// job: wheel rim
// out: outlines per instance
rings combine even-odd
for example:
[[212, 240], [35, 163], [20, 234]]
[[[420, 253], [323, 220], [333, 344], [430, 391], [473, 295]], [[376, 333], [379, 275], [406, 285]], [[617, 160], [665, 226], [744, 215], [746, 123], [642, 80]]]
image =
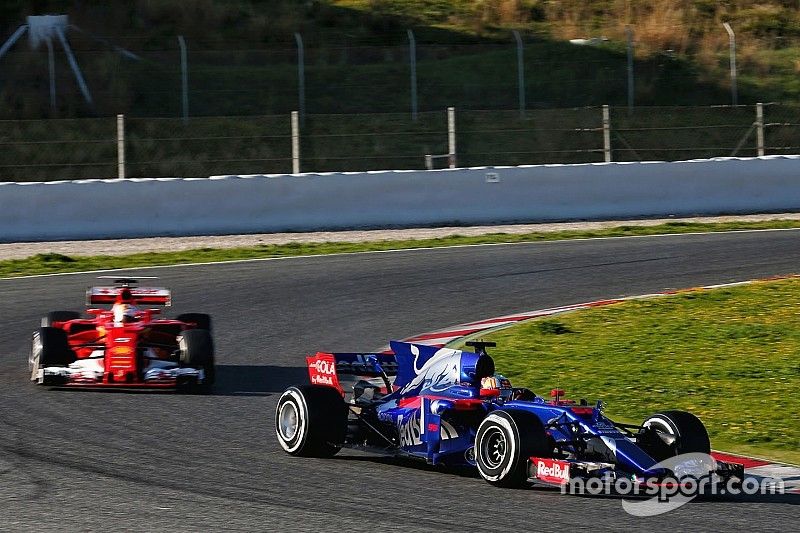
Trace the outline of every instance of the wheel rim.
[[278, 417], [278, 430], [282, 439], [285, 441], [292, 441], [297, 435], [299, 428], [299, 415], [297, 406], [292, 402], [284, 402], [280, 409]]
[[[644, 421], [643, 427], [654, 430], [658, 436], [672, 451], [673, 455], [676, 455], [680, 453], [680, 436], [676, 430], [665, 420], [655, 417]], [[669, 436], [666, 438], [663, 436]]]
[[658, 432], [677, 437], [676, 433], [672, 427], [666, 422], [657, 418], [653, 418], [646, 421], [643, 426], [654, 430]]
[[480, 451], [481, 459], [486, 466], [491, 469], [496, 469], [502, 464], [506, 456], [508, 445], [507, 438], [504, 432], [499, 428], [490, 428], [485, 432]]

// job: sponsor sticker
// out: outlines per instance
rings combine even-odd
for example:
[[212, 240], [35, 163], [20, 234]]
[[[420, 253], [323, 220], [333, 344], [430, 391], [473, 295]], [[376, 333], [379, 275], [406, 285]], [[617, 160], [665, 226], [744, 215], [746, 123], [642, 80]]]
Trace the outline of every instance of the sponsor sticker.
[[535, 477], [544, 482], [561, 485], [565, 484], [569, 482], [569, 474], [570, 466], [568, 462], [551, 459], [541, 458], [530, 458], [535, 466]]
[[118, 346], [111, 348], [110, 355], [115, 356], [130, 356], [134, 354], [134, 348], [127, 346]]
[[333, 362], [322, 359], [318, 359], [311, 364], [318, 374], [327, 375], [335, 375], [335, 365]]
[[310, 380], [313, 385], [322, 385], [329, 386], [340, 389], [336, 371], [336, 364], [333, 354], [319, 353], [312, 357], [308, 357], [307, 361]]

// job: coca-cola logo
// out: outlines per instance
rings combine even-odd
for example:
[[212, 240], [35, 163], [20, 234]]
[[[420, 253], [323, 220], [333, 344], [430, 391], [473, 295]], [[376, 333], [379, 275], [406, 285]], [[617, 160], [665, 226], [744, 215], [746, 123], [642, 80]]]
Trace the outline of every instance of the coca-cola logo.
[[326, 360], [319, 359], [310, 364], [310, 365], [317, 373], [329, 375], [335, 375], [336, 371], [334, 362]]

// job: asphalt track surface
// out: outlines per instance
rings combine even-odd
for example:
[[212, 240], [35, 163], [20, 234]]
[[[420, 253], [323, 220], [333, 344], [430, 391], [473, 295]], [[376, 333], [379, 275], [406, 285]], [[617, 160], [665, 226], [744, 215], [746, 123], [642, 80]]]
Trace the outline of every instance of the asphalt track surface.
[[288, 385], [306, 381], [302, 355], [315, 350], [368, 350], [384, 345], [385, 341], [481, 318], [590, 300], [800, 272], [800, 230], [557, 242], [363, 254], [147, 270], [174, 289], [175, 312], [209, 312], [214, 316], [219, 370], [217, 392], [212, 396], [64, 391], [41, 389], [28, 383], [25, 359], [31, 332], [46, 311], [81, 308], [84, 288], [95, 280], [91, 274], [0, 281], [0, 530], [255, 531], [438, 531], [615, 530], [638, 528], [675, 531], [710, 530], [798, 530], [800, 497], [776, 496], [694, 502], [666, 515], [643, 519], [627, 515], [616, 498], [566, 496], [547, 489], [509, 490], [493, 488], [475, 476], [440, 471], [414, 463], [383, 460], [344, 451], [332, 460], [294, 459], [280, 451], [273, 431], [273, 411], [279, 393]]

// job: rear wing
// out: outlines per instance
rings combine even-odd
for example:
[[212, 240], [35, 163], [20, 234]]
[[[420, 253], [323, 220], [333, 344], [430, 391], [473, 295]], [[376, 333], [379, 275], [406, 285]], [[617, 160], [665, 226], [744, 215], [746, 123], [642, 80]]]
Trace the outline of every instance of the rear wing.
[[[129, 290], [133, 299], [133, 303], [140, 305], [150, 305], [171, 306], [171, 292], [168, 288], [146, 287], [130, 287]], [[95, 305], [114, 304], [122, 288], [107, 286], [105, 287], [88, 287], [86, 294], [86, 299], [87, 305]]]
[[306, 358], [310, 381], [314, 385], [329, 386], [336, 389], [343, 395], [350, 392], [353, 384], [361, 380], [367, 380], [384, 377], [380, 370], [392, 381], [397, 374], [397, 362], [393, 354], [363, 353], [331, 353], [320, 352]]

